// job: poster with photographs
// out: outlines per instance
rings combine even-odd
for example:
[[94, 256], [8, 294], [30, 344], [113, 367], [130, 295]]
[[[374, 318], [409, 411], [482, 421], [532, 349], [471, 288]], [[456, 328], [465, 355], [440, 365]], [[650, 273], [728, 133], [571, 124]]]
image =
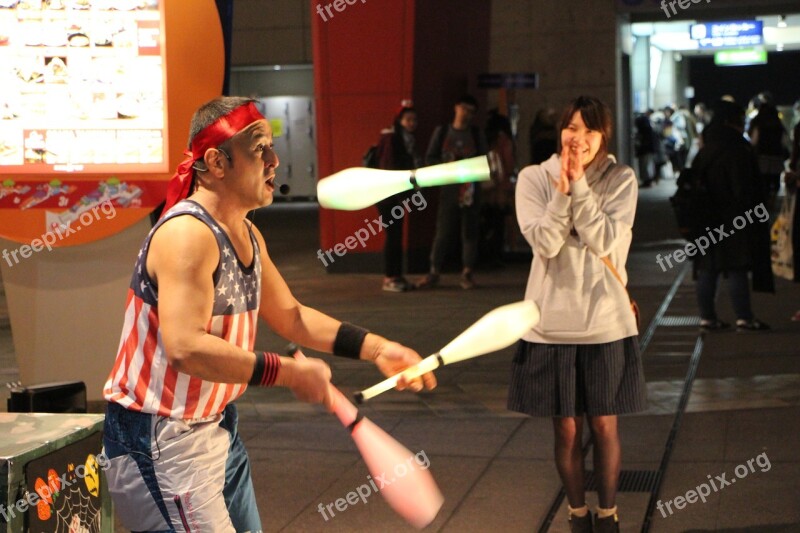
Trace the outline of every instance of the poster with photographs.
[[70, 172], [165, 172], [167, 168], [163, 0], [0, 0], [0, 174], [40, 174]]

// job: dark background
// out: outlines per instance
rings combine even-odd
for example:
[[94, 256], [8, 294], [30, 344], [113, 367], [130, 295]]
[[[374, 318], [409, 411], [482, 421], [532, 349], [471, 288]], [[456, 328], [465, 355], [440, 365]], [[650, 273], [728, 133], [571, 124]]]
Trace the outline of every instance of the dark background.
[[715, 66], [713, 56], [707, 56], [684, 58], [689, 60], [689, 82], [695, 89], [695, 96], [691, 104], [702, 102], [709, 104], [726, 94], [732, 95], [740, 105], [746, 106], [749, 100], [760, 92], [767, 90], [773, 93], [776, 105], [791, 105], [800, 98], [800, 51], [769, 52], [767, 64], [737, 67]]

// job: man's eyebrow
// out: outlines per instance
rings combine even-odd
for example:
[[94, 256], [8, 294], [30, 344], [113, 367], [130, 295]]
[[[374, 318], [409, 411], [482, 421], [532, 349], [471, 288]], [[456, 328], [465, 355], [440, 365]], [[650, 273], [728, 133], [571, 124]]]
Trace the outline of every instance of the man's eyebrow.
[[254, 141], [269, 137], [267, 129], [262, 125], [256, 125], [248, 134], [250, 141]]
[[238, 133], [249, 136], [255, 136], [266, 131], [267, 126], [262, 119], [258, 121], [255, 121], [250, 124], [246, 126]]

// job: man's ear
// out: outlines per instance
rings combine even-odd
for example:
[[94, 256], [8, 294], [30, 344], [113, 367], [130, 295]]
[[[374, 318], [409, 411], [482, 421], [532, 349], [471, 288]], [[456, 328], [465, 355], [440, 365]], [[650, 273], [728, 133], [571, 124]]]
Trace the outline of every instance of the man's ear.
[[224, 157], [218, 148], [208, 148], [205, 153], [203, 159], [209, 172], [210, 172], [217, 177], [222, 177], [224, 174], [224, 162], [223, 164]]

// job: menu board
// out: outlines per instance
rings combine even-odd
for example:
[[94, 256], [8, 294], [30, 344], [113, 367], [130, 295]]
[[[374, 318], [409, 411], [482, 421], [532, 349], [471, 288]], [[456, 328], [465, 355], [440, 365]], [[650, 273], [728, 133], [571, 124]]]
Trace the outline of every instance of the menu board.
[[168, 171], [166, 87], [163, 17], [164, 0], [0, 0], [0, 174], [34, 174], [38, 177], [76, 172], [85, 173], [157, 173]]

